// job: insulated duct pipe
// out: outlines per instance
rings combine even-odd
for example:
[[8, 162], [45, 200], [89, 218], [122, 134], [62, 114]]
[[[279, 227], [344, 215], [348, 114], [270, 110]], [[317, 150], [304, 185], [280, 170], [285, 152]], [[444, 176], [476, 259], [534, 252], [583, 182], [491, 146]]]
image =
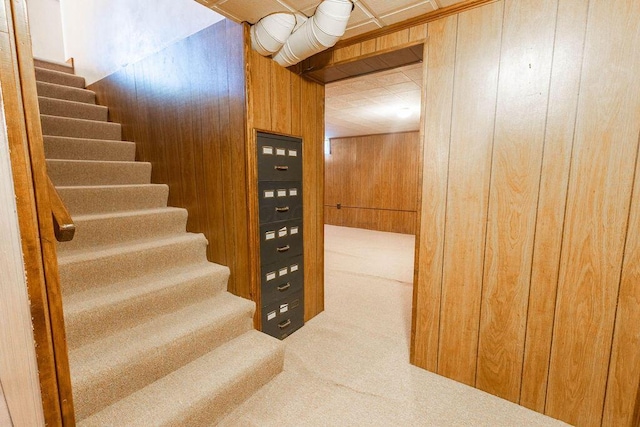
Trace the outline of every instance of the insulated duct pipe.
[[349, 19], [354, 6], [351, 0], [325, 0], [317, 7], [315, 15], [303, 22], [296, 23], [297, 18], [293, 15], [288, 13], [279, 13], [266, 16], [257, 23], [251, 27], [252, 48], [266, 57], [277, 52], [273, 59], [284, 67], [294, 65], [301, 61], [334, 45], [344, 34]]
[[317, 7], [315, 15], [293, 32], [279, 52], [272, 58], [283, 67], [294, 65], [305, 59], [334, 45], [343, 36], [352, 11], [354, 6], [351, 0], [325, 0]]
[[296, 24], [296, 18], [293, 14], [287, 13], [274, 13], [263, 18], [250, 28], [252, 48], [262, 55], [267, 56], [271, 55], [279, 51], [291, 34]]

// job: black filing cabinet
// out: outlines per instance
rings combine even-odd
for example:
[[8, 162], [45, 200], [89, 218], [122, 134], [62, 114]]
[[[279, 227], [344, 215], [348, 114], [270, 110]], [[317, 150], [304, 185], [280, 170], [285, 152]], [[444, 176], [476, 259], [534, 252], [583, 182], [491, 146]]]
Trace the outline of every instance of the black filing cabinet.
[[257, 138], [260, 251], [262, 331], [281, 340], [304, 325], [304, 301], [303, 226], [302, 187], [302, 139], [259, 132]]

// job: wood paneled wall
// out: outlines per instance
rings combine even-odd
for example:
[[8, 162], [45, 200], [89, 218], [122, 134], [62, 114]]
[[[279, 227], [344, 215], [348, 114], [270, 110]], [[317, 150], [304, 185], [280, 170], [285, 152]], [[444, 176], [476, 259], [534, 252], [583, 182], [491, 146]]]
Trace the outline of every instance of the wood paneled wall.
[[425, 83], [424, 172], [419, 241], [417, 247], [412, 360], [415, 364], [578, 426], [631, 426], [637, 385], [640, 380], [640, 274], [637, 159], [640, 118], [640, 56], [640, 4], [631, 0], [607, 2], [572, 0], [503, 0], [428, 24]]
[[[236, 295], [255, 300], [259, 299], [258, 221], [257, 192], [256, 129], [303, 137], [305, 232], [305, 318], [310, 319], [323, 310], [323, 248], [322, 207], [324, 108], [324, 87], [305, 80], [250, 50], [247, 26], [224, 20], [139, 62], [126, 67], [91, 86], [97, 93], [99, 102], [110, 107], [110, 119], [123, 124], [123, 138], [137, 143], [137, 160], [149, 161], [153, 164], [152, 182], [169, 184], [169, 205], [187, 208], [189, 214], [188, 231], [204, 233], [209, 241], [208, 256], [210, 261], [229, 266], [231, 273], [228, 290]], [[260, 319], [259, 304], [255, 319]]]
[[[304, 280], [305, 320], [308, 320], [324, 310], [324, 218], [323, 205], [324, 183], [324, 86], [304, 79], [279, 65], [270, 59], [261, 56], [247, 46], [248, 70], [248, 110], [250, 119], [247, 123], [247, 131], [249, 138], [248, 150], [255, 152], [257, 130], [301, 137], [303, 141], [303, 193], [304, 249]], [[250, 206], [257, 219], [257, 167], [255, 163], [250, 165], [249, 174], [249, 191], [256, 196], [250, 200]], [[257, 237], [252, 241], [254, 253], [258, 253], [258, 224], [255, 220], [254, 229], [250, 233]], [[252, 275], [259, 277], [259, 270]]]
[[248, 214], [247, 209], [245, 127], [245, 87], [243, 26], [224, 20], [208, 28], [176, 43], [93, 84], [90, 88], [96, 91], [99, 103], [109, 106], [110, 120], [123, 124], [123, 139], [136, 142], [137, 160], [152, 162], [152, 182], [169, 185], [169, 205], [186, 208], [189, 212], [187, 231], [204, 233], [209, 242], [207, 253], [209, 261], [228, 266], [231, 271], [228, 290], [246, 298], [251, 298], [250, 258], [247, 229]]
[[[329, 224], [408, 234], [416, 234], [416, 213], [418, 204], [420, 145], [419, 131], [400, 133], [331, 139], [331, 153], [325, 157], [325, 223]], [[341, 208], [337, 209], [339, 203]]]

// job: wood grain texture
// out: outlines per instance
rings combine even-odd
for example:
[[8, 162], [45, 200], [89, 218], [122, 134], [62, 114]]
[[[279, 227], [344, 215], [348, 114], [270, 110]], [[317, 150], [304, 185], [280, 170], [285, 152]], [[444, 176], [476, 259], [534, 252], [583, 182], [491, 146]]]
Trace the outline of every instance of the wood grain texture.
[[124, 137], [136, 142], [138, 160], [152, 162], [152, 182], [169, 184], [169, 205], [187, 208], [189, 213], [187, 231], [204, 233], [209, 242], [207, 254], [210, 261], [229, 266], [231, 273], [228, 288], [232, 293], [251, 299], [250, 258], [246, 225], [248, 218], [247, 206], [245, 133], [245, 88], [243, 26], [224, 20], [137, 63], [132, 64], [91, 86], [97, 93], [98, 101], [110, 106], [110, 119], [123, 124]]
[[477, 348], [482, 287], [482, 275], [494, 124], [497, 91], [503, 9], [503, 3], [496, 3], [460, 14], [458, 19], [457, 42], [453, 101], [445, 239], [440, 329], [439, 334], [438, 373], [469, 385], [475, 385]]
[[[48, 424], [74, 425], [73, 403], [57, 264], [56, 247], [48, 188], [48, 179], [45, 163], [33, 61], [25, 2], [7, 0], [4, 2], [8, 33], [2, 33], [2, 72], [0, 76], [4, 102], [4, 115], [7, 121], [7, 134], [9, 142], [23, 252], [24, 266], [31, 309], [41, 394], [38, 398], [44, 412], [44, 421]], [[11, 408], [15, 384], [11, 384], [11, 388], [5, 390]], [[39, 416], [39, 408], [34, 415]]]
[[[631, 397], [636, 394], [640, 385], [640, 249], [640, 181], [640, 163], [636, 166], [633, 196], [630, 213], [620, 288], [618, 299], [611, 359], [609, 369], [602, 426], [613, 426], [634, 427], [634, 408], [637, 404]], [[640, 146], [640, 134], [637, 142]]]
[[[324, 139], [324, 87], [316, 83], [304, 79], [270, 60], [252, 51], [248, 55], [248, 103], [249, 118], [247, 125], [252, 138], [249, 142], [247, 150], [249, 161], [248, 180], [257, 180], [257, 166], [255, 158], [255, 134], [256, 130], [303, 137], [303, 181], [304, 263], [305, 320], [309, 320], [324, 310], [324, 257], [323, 238], [324, 216], [323, 201], [324, 159], [323, 155]], [[249, 246], [258, 248], [259, 236], [256, 220], [249, 230], [251, 242]], [[257, 211], [257, 196], [250, 199], [250, 212]], [[259, 283], [259, 270], [255, 270], [255, 283]], [[259, 267], [259, 258], [254, 260]]]
[[558, 0], [522, 0], [515, 2], [506, 2], [503, 23], [503, 38], [499, 79], [487, 232], [485, 252], [483, 286], [478, 353], [476, 387], [513, 402], [519, 401], [527, 316], [532, 259], [550, 79], [557, 6]]
[[[47, 419], [61, 423], [53, 353], [44, 288], [45, 284], [40, 248], [34, 196], [24, 126], [24, 118], [21, 113], [16, 83], [17, 75], [13, 66], [10, 34], [0, 32], [0, 77], [3, 112], [0, 116], [1, 129], [0, 138], [0, 214], [2, 218], [0, 222], [0, 249], [3, 255], [0, 259], [0, 319], [2, 326], [0, 337], [0, 379], [3, 389], [0, 420], [6, 419], [10, 414], [18, 425], [45, 425], [44, 410], [49, 412]], [[54, 395], [48, 403], [42, 400], [39, 382]], [[44, 345], [36, 356], [34, 342]], [[28, 291], [26, 280], [33, 279]], [[29, 305], [31, 299], [31, 312]]]
[[331, 153], [325, 162], [326, 190], [325, 205], [335, 206], [340, 203], [344, 208], [341, 212], [331, 213], [326, 223], [336, 225], [411, 234], [415, 234], [418, 190], [420, 143], [418, 132], [400, 133], [331, 139]]
[[414, 364], [434, 372], [438, 371], [438, 350], [443, 257], [447, 191], [449, 152], [451, 137], [451, 122], [453, 102], [455, 57], [458, 15], [430, 23], [428, 28], [429, 38], [426, 45], [424, 83], [425, 92], [423, 104], [423, 139], [422, 172], [419, 232], [416, 237], [416, 251], [412, 330], [412, 344], [411, 359]]
[[640, 44], [640, 3], [629, 0], [617, 0], [606, 3], [591, 2], [586, 36], [584, 60], [572, 165], [568, 196], [549, 378], [546, 412], [552, 416], [573, 424], [588, 426], [599, 425], [601, 421], [621, 274], [622, 261], [640, 127], [640, 55], [637, 48]]
[[13, 425], [7, 404], [4, 394], [1, 382], [0, 383], [0, 425], [9, 427], [13, 427]]
[[581, 0], [559, 0], [552, 73], [549, 95], [543, 164], [542, 165], [534, 250], [533, 254], [526, 337], [520, 401], [521, 405], [540, 412], [544, 412], [557, 287], [564, 216], [577, 104], [580, 84], [580, 74], [588, 7], [588, 3]]

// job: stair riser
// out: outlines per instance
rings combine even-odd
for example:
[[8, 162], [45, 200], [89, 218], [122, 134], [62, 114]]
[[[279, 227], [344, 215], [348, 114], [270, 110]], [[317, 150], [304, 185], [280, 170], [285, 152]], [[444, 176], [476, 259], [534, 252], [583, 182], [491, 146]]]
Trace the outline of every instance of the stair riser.
[[122, 139], [121, 132], [121, 125], [116, 123], [102, 122], [42, 115], [41, 119], [43, 135], [50, 136], [62, 136], [80, 138], [111, 140], [119, 141]]
[[63, 254], [68, 251], [89, 249], [104, 245], [116, 244], [151, 238], [158, 238], [181, 234], [186, 231], [187, 214], [186, 210], [171, 210], [167, 212], [134, 216], [107, 218], [88, 220], [74, 220], [76, 230], [73, 241], [58, 243], [58, 253]]
[[108, 108], [101, 106], [86, 103], [65, 101], [63, 100], [51, 98], [39, 97], [39, 102], [40, 114], [55, 116], [107, 122], [108, 118]]
[[163, 377], [173, 371], [209, 352], [215, 348], [249, 330], [253, 327], [251, 313], [238, 313], [237, 315], [226, 317], [224, 323], [212, 324], [190, 335], [175, 341], [151, 353], [140, 354], [138, 360], [131, 360], [127, 363], [112, 370], [105, 376], [94, 378], [83, 378], [83, 382], [76, 382], [73, 389], [75, 409], [77, 418], [81, 419], [100, 410]]
[[128, 299], [117, 304], [106, 306], [102, 306], [98, 309], [87, 312], [74, 313], [69, 316], [65, 315], [65, 324], [66, 334], [70, 350], [95, 341], [119, 330], [136, 326], [156, 316], [166, 314], [196, 303], [211, 297], [215, 293], [226, 290], [228, 273], [222, 272], [215, 273], [181, 282], [153, 293]]
[[284, 350], [282, 349], [277, 353], [269, 355], [243, 373], [243, 377], [238, 379], [215, 395], [207, 395], [208, 399], [204, 399], [196, 405], [184, 406], [182, 412], [175, 413], [173, 418], [161, 425], [165, 427], [183, 425], [204, 427], [213, 425], [231, 412], [259, 389], [270, 381], [283, 370]]
[[141, 250], [134, 252], [125, 251], [95, 259], [70, 262], [61, 257], [59, 264], [61, 286], [64, 295], [121, 281], [128, 280], [165, 269], [189, 265], [206, 261], [206, 240], [201, 239], [178, 242], [168, 245]]
[[102, 187], [90, 188], [76, 187], [58, 188], [58, 192], [72, 216], [76, 215], [95, 214], [166, 207], [168, 198], [168, 185], [153, 185], [124, 187]]
[[135, 144], [130, 142], [95, 140], [64, 137], [44, 136], [44, 140], [45, 158], [50, 159], [85, 160], [108, 161], [127, 161], [131, 162], [135, 161]]
[[106, 185], [125, 185], [146, 184], [150, 183], [151, 171], [151, 165], [147, 163], [137, 162], [72, 162], [51, 160], [47, 160], [47, 166], [50, 177], [55, 186], [78, 186], [87, 185], [91, 186]]
[[90, 104], [95, 104], [95, 93], [91, 91], [83, 89], [74, 88], [52, 84], [44, 82], [37, 82], [37, 90], [38, 96], [46, 97], [78, 102], [82, 102]]
[[74, 74], [74, 69], [70, 65], [55, 63], [50, 62], [34, 58], [34, 66], [36, 67], [48, 69], [67, 73]]
[[62, 71], [53, 70], [39, 67], [35, 67], [35, 72], [36, 80], [38, 81], [52, 83], [72, 87], [81, 88], [85, 88], [85, 79], [82, 77]]

